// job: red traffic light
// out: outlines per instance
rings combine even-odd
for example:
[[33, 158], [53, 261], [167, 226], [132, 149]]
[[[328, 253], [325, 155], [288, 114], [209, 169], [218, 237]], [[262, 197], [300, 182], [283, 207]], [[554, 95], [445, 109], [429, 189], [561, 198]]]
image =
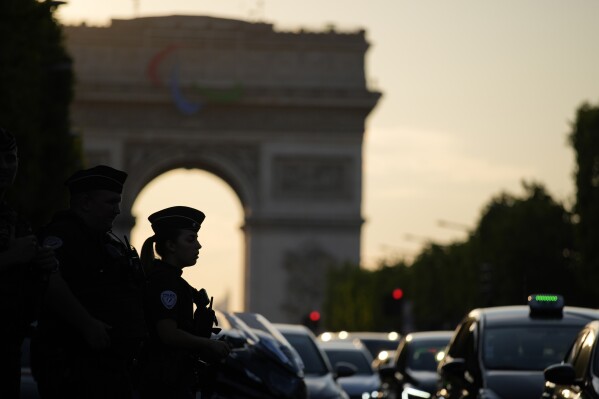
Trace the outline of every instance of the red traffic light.
[[399, 288], [395, 288], [392, 292], [392, 296], [394, 300], [398, 300], [402, 298], [403, 296], [403, 290]]
[[317, 311], [313, 311], [309, 313], [309, 317], [310, 321], [315, 322], [319, 321], [321, 316], [319, 312]]

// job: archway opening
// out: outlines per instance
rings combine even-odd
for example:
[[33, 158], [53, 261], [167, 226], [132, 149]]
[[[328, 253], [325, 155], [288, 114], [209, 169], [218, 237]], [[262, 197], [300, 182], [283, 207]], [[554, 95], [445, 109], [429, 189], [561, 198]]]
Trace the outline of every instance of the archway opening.
[[214, 296], [214, 306], [218, 309], [232, 311], [243, 311], [244, 285], [244, 239], [241, 227], [243, 223], [243, 209], [238, 196], [228, 184], [214, 174], [198, 169], [175, 169], [158, 176], [144, 187], [134, 202], [132, 213], [136, 218], [136, 223], [131, 232], [131, 243], [140, 251], [145, 239], [153, 234], [148, 218], [155, 211], [172, 206], [180, 205], [193, 207], [206, 213], [206, 218], [199, 232], [199, 240], [202, 246], [197, 264], [184, 270], [183, 277], [195, 288], [205, 288], [210, 296]]

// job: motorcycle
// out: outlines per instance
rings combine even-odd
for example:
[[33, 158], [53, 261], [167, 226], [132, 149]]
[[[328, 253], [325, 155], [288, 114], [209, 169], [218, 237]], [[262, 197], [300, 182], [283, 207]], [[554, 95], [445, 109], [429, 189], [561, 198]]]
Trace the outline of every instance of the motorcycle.
[[249, 327], [240, 317], [228, 312], [216, 311], [220, 332], [214, 334], [213, 339], [221, 339], [227, 341], [232, 347], [231, 354], [220, 363], [211, 365], [205, 364], [198, 370], [199, 390], [202, 399], [307, 399], [308, 395], [303, 373], [303, 366], [299, 357], [287, 342], [279, 339], [268, 332]]

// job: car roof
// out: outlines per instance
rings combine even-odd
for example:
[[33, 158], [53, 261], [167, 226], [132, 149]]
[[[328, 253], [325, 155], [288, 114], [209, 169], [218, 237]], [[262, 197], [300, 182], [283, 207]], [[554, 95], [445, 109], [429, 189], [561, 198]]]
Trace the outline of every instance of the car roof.
[[472, 310], [469, 314], [470, 318], [483, 319], [487, 326], [507, 326], [517, 324], [546, 324], [553, 325], [558, 324], [578, 326], [599, 318], [599, 310], [595, 309], [578, 307], [564, 307], [561, 317], [542, 316], [530, 317], [530, 310], [529, 306], [523, 305], [516, 305], [514, 306], [509, 306], [482, 308]]
[[298, 324], [273, 323], [273, 324], [277, 329], [283, 333], [293, 333], [307, 335], [313, 335], [313, 334], [306, 326]]
[[334, 349], [353, 350], [357, 350], [362, 351], [367, 350], [363, 343], [358, 339], [352, 340], [339, 340], [323, 341], [319, 341], [318, 344], [321, 348], [326, 349]]
[[449, 339], [453, 336], [454, 332], [453, 330], [438, 330], [434, 331], [418, 331], [409, 333], [405, 337], [406, 340], [415, 341], [421, 341], [435, 339], [433, 340], [440, 339]]
[[393, 331], [387, 332], [364, 332], [360, 331], [356, 332], [349, 331], [347, 333], [349, 338], [371, 339], [390, 340], [399, 340], [399, 334]]

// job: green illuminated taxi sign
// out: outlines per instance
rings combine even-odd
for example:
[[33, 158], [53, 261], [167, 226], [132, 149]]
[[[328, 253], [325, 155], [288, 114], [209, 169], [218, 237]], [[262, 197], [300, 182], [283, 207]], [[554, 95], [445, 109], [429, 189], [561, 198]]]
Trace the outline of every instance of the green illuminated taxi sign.
[[530, 310], [530, 316], [532, 317], [536, 316], [545, 317], [561, 317], [564, 305], [564, 301], [563, 296], [551, 294], [533, 294], [528, 297], [528, 303]]
[[541, 302], [557, 302], [559, 298], [558, 297], [557, 295], [535, 295], [534, 298], [536, 301]]

